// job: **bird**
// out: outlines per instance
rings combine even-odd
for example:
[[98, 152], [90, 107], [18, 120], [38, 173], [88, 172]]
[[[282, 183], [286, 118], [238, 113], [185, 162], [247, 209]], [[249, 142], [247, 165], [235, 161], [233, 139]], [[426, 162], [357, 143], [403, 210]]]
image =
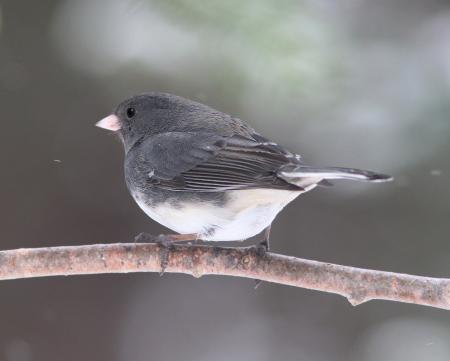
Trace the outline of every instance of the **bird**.
[[[240, 241], [262, 234], [259, 246], [265, 251], [269, 250], [270, 231], [272, 223], [281, 210], [300, 195], [317, 187], [330, 185], [329, 180], [339, 179], [372, 182], [384, 182], [392, 180], [391, 176], [371, 171], [352, 168], [311, 166], [304, 162], [303, 158], [260, 134], [244, 121], [201, 103], [171, 94], [159, 92], [149, 92], [133, 96], [121, 102], [112, 113], [95, 124], [99, 127], [114, 132], [121, 140], [125, 151], [124, 164], [125, 181], [130, 194], [142, 210], [151, 218], [176, 233], [171, 235], [162, 235], [157, 239], [166, 242], [195, 241]], [[141, 232], [137, 239], [152, 239], [150, 235]]]

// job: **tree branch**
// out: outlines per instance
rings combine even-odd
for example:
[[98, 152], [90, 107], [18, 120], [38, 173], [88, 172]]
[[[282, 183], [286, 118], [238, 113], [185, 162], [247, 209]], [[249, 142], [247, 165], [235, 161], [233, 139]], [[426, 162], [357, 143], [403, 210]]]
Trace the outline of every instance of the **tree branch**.
[[[450, 310], [450, 279], [431, 278], [356, 268], [302, 259], [270, 253], [260, 257], [255, 247], [246, 247], [232, 248], [190, 245], [175, 245], [171, 247], [166, 272], [192, 274], [195, 278], [207, 274], [224, 275], [249, 278], [338, 294], [347, 298], [352, 305], [357, 305], [370, 300], [379, 299], [425, 305]], [[0, 251], [0, 280], [49, 276], [112, 273], [145, 272], [159, 272], [162, 252], [159, 244], [120, 244], [107, 244], [29, 249], [23, 249]]]

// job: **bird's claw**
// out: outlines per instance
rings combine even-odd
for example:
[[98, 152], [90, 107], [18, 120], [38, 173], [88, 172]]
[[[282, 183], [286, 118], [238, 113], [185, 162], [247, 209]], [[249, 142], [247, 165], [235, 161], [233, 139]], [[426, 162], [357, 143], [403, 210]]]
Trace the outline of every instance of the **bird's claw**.
[[135, 237], [134, 242], [137, 243], [154, 243], [158, 244], [159, 248], [160, 264], [160, 277], [164, 274], [169, 262], [169, 256], [173, 241], [172, 242], [169, 236], [162, 234], [156, 236], [148, 233], [142, 232]]
[[169, 260], [169, 256], [173, 243], [167, 236], [162, 234], [162, 235], [157, 236], [155, 241], [159, 246], [160, 266], [161, 267], [159, 275], [163, 276], [167, 267]]
[[269, 250], [269, 246], [267, 240], [263, 240], [256, 246], [257, 250], [257, 253], [259, 257], [264, 257]]
[[[264, 258], [266, 254], [269, 250], [269, 245], [267, 240], [264, 240], [254, 247], [256, 247], [256, 252], [259, 258]], [[255, 284], [254, 285], [254, 289], [257, 289], [262, 283], [262, 281], [258, 279], [254, 279]]]

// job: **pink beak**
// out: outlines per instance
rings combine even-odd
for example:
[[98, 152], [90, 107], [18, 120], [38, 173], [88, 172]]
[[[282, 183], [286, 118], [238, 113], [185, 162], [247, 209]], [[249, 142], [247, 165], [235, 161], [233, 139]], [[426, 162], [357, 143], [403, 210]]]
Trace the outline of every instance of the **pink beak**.
[[117, 131], [121, 129], [121, 127], [119, 119], [116, 115], [112, 114], [102, 119], [94, 125], [98, 127], [112, 131]]

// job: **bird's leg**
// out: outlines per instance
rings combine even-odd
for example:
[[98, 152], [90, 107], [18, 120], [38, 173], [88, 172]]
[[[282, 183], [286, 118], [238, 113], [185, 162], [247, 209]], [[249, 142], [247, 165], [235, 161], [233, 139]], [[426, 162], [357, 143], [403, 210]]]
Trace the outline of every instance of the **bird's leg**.
[[[260, 257], [264, 257], [266, 253], [270, 250], [270, 237], [271, 225], [270, 225], [264, 229], [263, 233], [264, 237], [259, 243], [257, 247], [258, 256]], [[255, 279], [255, 289], [259, 287], [260, 286], [262, 282], [261, 280]]]
[[159, 255], [161, 260], [160, 267], [161, 265], [160, 276], [163, 275], [168, 264], [169, 256], [170, 251], [174, 243], [183, 242], [189, 242], [194, 241], [198, 239], [198, 234], [161, 234], [157, 236], [151, 234], [145, 233], [141, 233], [135, 237], [135, 242], [148, 243], [157, 243], [160, 247]]

